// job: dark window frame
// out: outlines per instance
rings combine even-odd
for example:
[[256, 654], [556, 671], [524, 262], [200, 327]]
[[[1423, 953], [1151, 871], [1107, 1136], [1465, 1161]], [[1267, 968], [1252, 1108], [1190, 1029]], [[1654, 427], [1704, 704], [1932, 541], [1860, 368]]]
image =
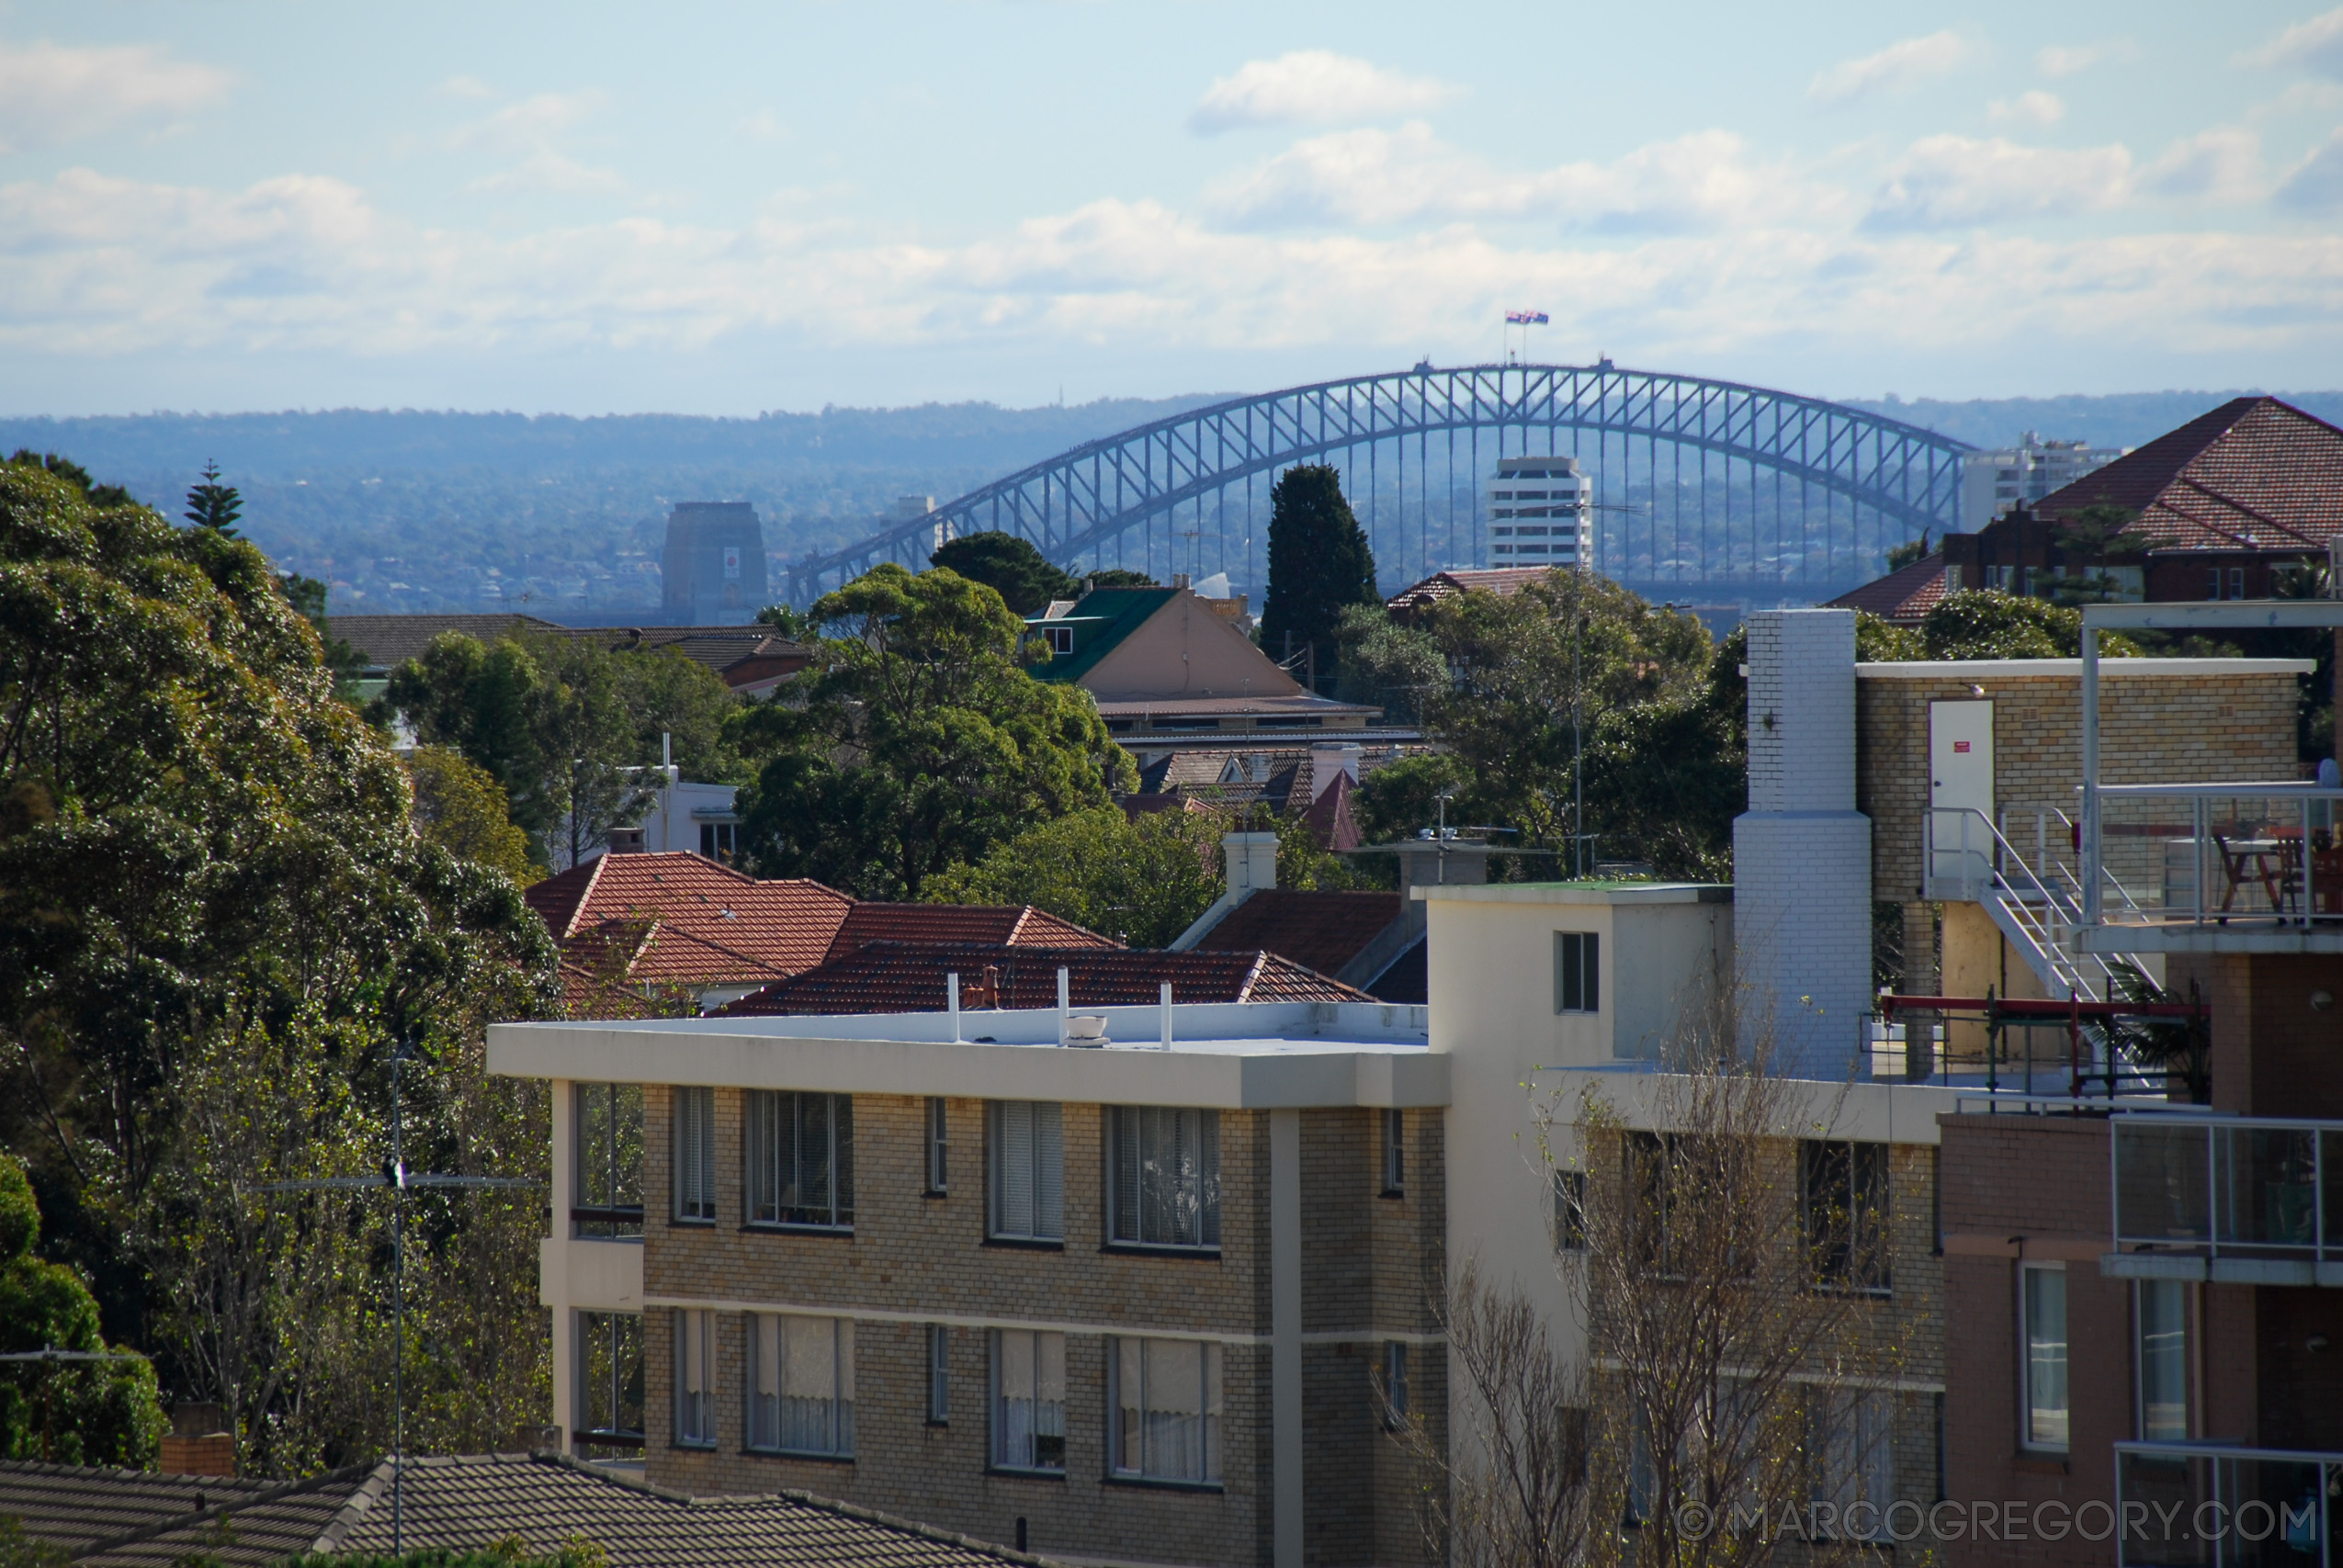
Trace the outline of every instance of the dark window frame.
[[[744, 1225], [753, 1229], [851, 1235], [854, 1229], [853, 1095], [821, 1091], [750, 1090], [743, 1098]], [[806, 1190], [805, 1146], [809, 1103], [822, 1102], [821, 1185], [818, 1193]], [[786, 1174], [780, 1169], [785, 1134], [791, 1170]], [[784, 1201], [794, 1189], [801, 1200], [817, 1198], [821, 1201]]]
[[1601, 1012], [1600, 954], [1600, 932], [1559, 930], [1554, 933], [1554, 1010], [1556, 1015], [1596, 1015]]
[[1809, 1252], [1815, 1288], [1881, 1296], [1892, 1294], [1892, 1145], [1846, 1139], [1801, 1139], [1799, 1143], [1802, 1237]]
[[572, 1152], [574, 1160], [571, 1213], [573, 1235], [583, 1239], [639, 1240], [642, 1235], [643, 1100], [641, 1085], [582, 1080], [572, 1084]]
[[1405, 1155], [1406, 1145], [1404, 1111], [1398, 1107], [1384, 1108], [1380, 1114], [1381, 1145], [1381, 1173], [1380, 1196], [1392, 1199], [1404, 1198], [1406, 1190]]
[[[680, 1086], [671, 1089], [671, 1193], [673, 1222], [685, 1224], [713, 1224], [717, 1218], [713, 1089], [707, 1087]], [[686, 1181], [689, 1166], [697, 1165], [696, 1181]], [[697, 1126], [687, 1130], [687, 1122], [696, 1121]], [[698, 1190], [696, 1195], [686, 1195], [695, 1185]]]
[[1150, 1106], [1105, 1106], [1106, 1244], [1113, 1248], [1216, 1255], [1221, 1247], [1220, 1163], [1217, 1111], [1212, 1109]]

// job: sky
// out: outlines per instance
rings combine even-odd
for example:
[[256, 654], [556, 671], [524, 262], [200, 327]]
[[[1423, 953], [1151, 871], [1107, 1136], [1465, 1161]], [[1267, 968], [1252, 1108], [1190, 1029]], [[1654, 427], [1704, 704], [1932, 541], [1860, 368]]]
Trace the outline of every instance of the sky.
[[2343, 9], [2253, 0], [1693, 5], [1280, 3], [1276, 0], [872, 0], [831, 4], [475, 0], [364, 6], [280, 0], [0, 0], [0, 414], [358, 407], [721, 414], [979, 399], [1011, 405], [1265, 389], [1350, 374], [1498, 358], [1506, 309], [1543, 310], [1529, 356], [1712, 375], [1831, 397], [1980, 397], [2343, 384]]

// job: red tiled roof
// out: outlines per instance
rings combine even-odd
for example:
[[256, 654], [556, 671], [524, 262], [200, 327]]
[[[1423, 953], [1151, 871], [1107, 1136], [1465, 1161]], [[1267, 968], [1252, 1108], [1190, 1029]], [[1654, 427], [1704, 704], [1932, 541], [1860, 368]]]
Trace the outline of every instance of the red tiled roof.
[[1324, 975], [1338, 973], [1399, 916], [1402, 907], [1398, 894], [1387, 891], [1319, 892], [1273, 888], [1258, 891], [1235, 908], [1197, 942], [1195, 951], [1267, 951]]
[[967, 906], [873, 902], [857, 902], [851, 908], [828, 949], [825, 961], [835, 961], [874, 942], [939, 942], [993, 945], [1119, 947], [1117, 942], [1032, 906]]
[[2033, 508], [2036, 516], [2054, 521], [2095, 504], [2115, 504], [2140, 515], [2124, 532], [2146, 536], [2151, 549], [2322, 549], [2343, 530], [2343, 431], [2273, 397], [2236, 398], [2046, 497]]
[[1474, 590], [1485, 590], [1506, 597], [1519, 592], [1522, 587], [1544, 577], [1556, 569], [1552, 567], [1518, 567], [1484, 570], [1452, 570], [1436, 573], [1409, 587], [1387, 602], [1387, 610], [1395, 613], [1409, 612], [1428, 604]]
[[997, 971], [1000, 1007], [1017, 1009], [1055, 1007], [1058, 968], [1068, 968], [1070, 1000], [1076, 1008], [1154, 1004], [1161, 983], [1171, 981], [1176, 1002], [1357, 1001], [1372, 999], [1364, 993], [1276, 954], [1261, 951], [1172, 952], [1091, 946], [1058, 947], [879, 942], [717, 1010], [715, 1016], [808, 1016], [941, 1011], [947, 1006], [947, 974], [960, 974], [964, 1008], [975, 1009], [988, 966]]
[[1829, 601], [1822, 607], [1852, 609], [1866, 612], [1899, 624], [1917, 625], [1945, 594], [1947, 576], [1943, 553], [1939, 551]]

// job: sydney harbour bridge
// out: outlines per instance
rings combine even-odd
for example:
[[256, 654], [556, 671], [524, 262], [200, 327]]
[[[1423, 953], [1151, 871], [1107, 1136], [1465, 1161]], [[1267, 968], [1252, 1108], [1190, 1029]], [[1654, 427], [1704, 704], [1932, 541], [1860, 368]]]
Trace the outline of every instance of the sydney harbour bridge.
[[1313, 384], [1207, 405], [1077, 446], [788, 570], [787, 595], [800, 605], [884, 560], [920, 569], [943, 540], [989, 529], [1020, 535], [1067, 570], [1134, 568], [1168, 581], [1172, 573], [1228, 573], [1237, 592], [1262, 584], [1270, 489], [1279, 472], [1299, 462], [1331, 463], [1371, 542], [1387, 591], [1442, 569], [1492, 566], [1481, 492], [1500, 457], [1572, 455], [1595, 482], [1595, 563], [1606, 575], [1656, 600], [1756, 605], [1815, 601], [1876, 576], [1890, 547], [1958, 526], [1964, 442], [1865, 411], [1760, 387], [1616, 367], [1606, 359], [1589, 367], [1508, 364], [1411, 370]]

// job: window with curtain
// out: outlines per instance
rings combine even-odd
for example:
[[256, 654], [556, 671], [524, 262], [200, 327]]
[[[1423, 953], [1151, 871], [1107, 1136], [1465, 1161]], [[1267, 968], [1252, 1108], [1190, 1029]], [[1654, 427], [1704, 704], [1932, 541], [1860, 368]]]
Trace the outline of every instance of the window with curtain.
[[680, 1087], [673, 1089], [673, 1153], [675, 1218], [685, 1222], [712, 1223], [716, 1217], [713, 1089], [706, 1087]]
[[1118, 1476], [1199, 1483], [1217, 1482], [1221, 1473], [1222, 1346], [1200, 1341], [1123, 1337], [1109, 1339], [1110, 1407], [1115, 1414], [1109, 1465]]
[[1062, 1472], [1066, 1463], [1065, 1342], [1063, 1334], [1018, 1330], [994, 1330], [990, 1335], [991, 1390], [991, 1457], [996, 1468]]
[[644, 1432], [643, 1318], [640, 1314], [583, 1312], [577, 1314], [578, 1379], [574, 1413], [578, 1441], [586, 1451], [607, 1448], [640, 1449]]
[[855, 1336], [852, 1319], [756, 1313], [746, 1319], [747, 1447], [759, 1450], [844, 1458], [853, 1456], [855, 1433]]
[[989, 1235], [999, 1239], [1063, 1241], [1063, 1159], [1062, 1107], [1055, 1102], [991, 1101], [989, 1108], [990, 1174]]
[[927, 1331], [928, 1365], [927, 1388], [927, 1419], [930, 1424], [940, 1426], [949, 1424], [949, 1364], [950, 1329], [946, 1325], [933, 1325]]
[[2068, 1365], [2066, 1276], [2060, 1264], [2024, 1264], [2020, 1271], [2023, 1331], [2023, 1442], [2028, 1448], [2063, 1451], [2067, 1448], [2069, 1428]]
[[713, 1311], [684, 1309], [673, 1314], [675, 1359], [674, 1405], [675, 1441], [682, 1446], [712, 1447], [715, 1439], [712, 1380], [715, 1363]]
[[642, 1092], [640, 1084], [577, 1083], [573, 1087], [575, 1176], [572, 1207], [573, 1234], [583, 1238], [640, 1237], [642, 1226]]
[[1111, 1237], [1116, 1243], [1157, 1247], [1209, 1249], [1220, 1246], [1219, 1152], [1217, 1111], [1160, 1107], [1115, 1107], [1108, 1109]]
[[2188, 1285], [2185, 1281], [2150, 1280], [2135, 1281], [2137, 1425], [2140, 1440], [2155, 1442], [2185, 1441], [2189, 1436], [2188, 1362]]
[[1839, 1540], [1873, 1539], [1888, 1533], [1885, 1510], [1893, 1503], [1893, 1395], [1875, 1391], [1840, 1390], [1816, 1396], [1808, 1410], [1815, 1468], [1812, 1476], [1811, 1501], [1832, 1507], [1835, 1523], [1825, 1527], [1823, 1533]]
[[930, 1097], [927, 1101], [926, 1123], [927, 1144], [926, 1190], [929, 1194], [941, 1195], [948, 1191], [948, 1100], [941, 1097]]
[[848, 1095], [753, 1090], [746, 1098], [749, 1221], [753, 1224], [850, 1230], [854, 1223], [852, 1098]]

